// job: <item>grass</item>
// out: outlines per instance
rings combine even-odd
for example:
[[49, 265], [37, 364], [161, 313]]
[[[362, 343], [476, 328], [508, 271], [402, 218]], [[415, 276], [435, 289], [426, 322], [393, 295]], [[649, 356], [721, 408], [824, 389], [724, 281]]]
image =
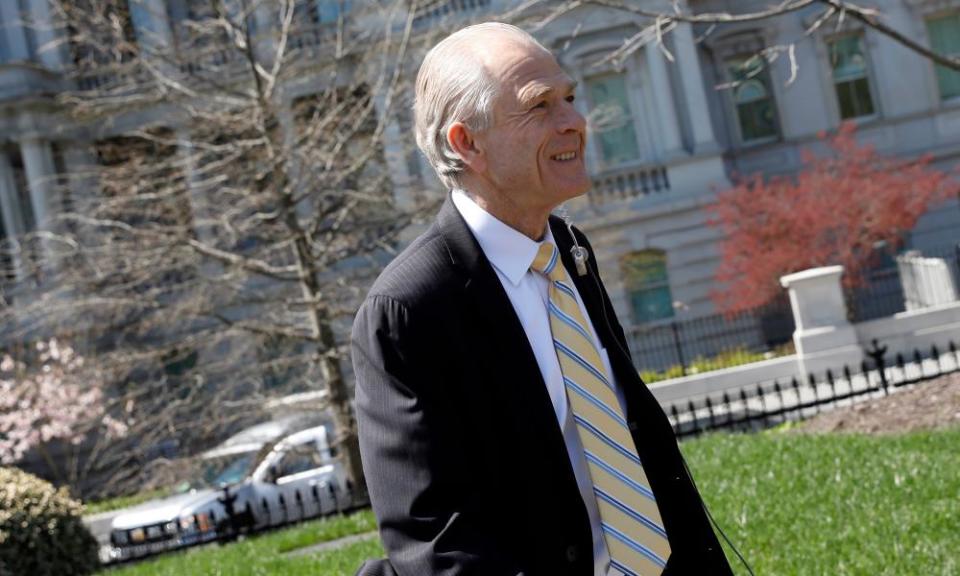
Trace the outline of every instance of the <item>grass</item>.
[[[810, 575], [931, 576], [960, 574], [960, 473], [960, 429], [882, 437], [835, 435], [809, 436], [772, 432], [749, 435], [716, 434], [681, 444], [713, 515], [759, 575]], [[315, 522], [222, 547], [208, 547], [166, 556], [113, 571], [111, 576], [250, 575], [353, 575], [363, 560], [384, 555], [377, 538], [312, 555], [286, 558], [281, 552], [328, 539], [374, 529], [374, 520], [368, 511], [350, 517]], [[743, 566], [733, 565], [737, 574], [747, 574]], [[732, 564], [737, 559], [727, 550]]]
[[159, 488], [159, 489], [144, 491], [131, 495], [112, 498], [96, 501], [84, 502], [85, 514], [90, 515], [125, 508], [131, 506], [156, 498], [164, 497], [169, 494], [171, 488]]
[[375, 520], [369, 509], [346, 516], [339, 516], [307, 522], [287, 529], [255, 536], [242, 541], [222, 546], [214, 545], [195, 548], [105, 570], [100, 573], [105, 576], [168, 576], [199, 575], [237, 576], [242, 575], [331, 575], [338, 574], [353, 575], [365, 558], [383, 555], [378, 539], [364, 540], [324, 554], [287, 557], [283, 553], [318, 543], [356, 534], [362, 534], [376, 529]]
[[[928, 432], [897, 436], [759, 434], [750, 436], [716, 435], [682, 444], [713, 515], [759, 575], [954, 575], [960, 573], [960, 473], [960, 428], [944, 432]], [[741, 565], [736, 573], [747, 574]]]

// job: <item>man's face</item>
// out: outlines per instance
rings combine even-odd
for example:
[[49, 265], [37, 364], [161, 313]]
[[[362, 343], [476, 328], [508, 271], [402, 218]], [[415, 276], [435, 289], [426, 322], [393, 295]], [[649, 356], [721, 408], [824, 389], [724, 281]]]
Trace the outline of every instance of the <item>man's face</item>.
[[569, 199], [585, 193], [591, 187], [583, 160], [586, 133], [584, 117], [573, 107], [574, 82], [561, 68], [553, 56], [534, 46], [516, 42], [507, 42], [492, 48], [485, 56], [485, 64], [498, 85], [498, 93], [493, 104], [493, 126], [475, 138], [485, 153], [486, 161], [479, 171], [481, 176], [505, 198], [521, 209], [548, 210]]

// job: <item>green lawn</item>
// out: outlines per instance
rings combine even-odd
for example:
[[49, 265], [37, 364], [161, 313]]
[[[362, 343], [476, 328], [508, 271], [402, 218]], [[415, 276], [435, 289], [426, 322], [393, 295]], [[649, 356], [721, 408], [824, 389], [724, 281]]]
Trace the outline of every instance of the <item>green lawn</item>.
[[[715, 435], [683, 443], [683, 449], [716, 520], [751, 563], [756, 575], [859, 575], [960, 575], [960, 429], [948, 431], [876, 438], [847, 435], [808, 436], [779, 433], [744, 435]], [[364, 559], [384, 554], [376, 538], [331, 551], [304, 557], [282, 557], [281, 552], [313, 543], [374, 528], [372, 514], [365, 512], [346, 518], [316, 522], [222, 547], [209, 547], [163, 557], [112, 571], [115, 576], [204, 575], [281, 575], [352, 576]], [[738, 574], [748, 573], [741, 566], [734, 566]]]
[[300, 575], [323, 576], [338, 574], [353, 575], [364, 559], [382, 554], [378, 539], [359, 542], [326, 554], [296, 557], [284, 557], [283, 553], [310, 545], [351, 535], [369, 532], [377, 529], [373, 515], [368, 509], [346, 516], [336, 516], [328, 519], [311, 521], [283, 530], [264, 534], [223, 546], [212, 545], [164, 555], [144, 561], [102, 571], [103, 576], [168, 576], [209, 575], [227, 576], [234, 575]]
[[151, 499], [164, 497], [170, 493], [170, 488], [159, 489], [143, 491], [133, 495], [116, 497], [103, 500], [84, 502], [85, 512], [86, 515], [91, 515], [103, 512], [125, 508], [136, 505]]
[[[769, 433], [754, 435], [716, 435], [682, 444], [686, 456], [716, 520], [750, 562], [756, 575], [854, 575], [927, 576], [960, 574], [960, 428], [949, 431], [882, 437], [847, 435], [801, 435]], [[747, 574], [741, 566], [736, 573]]]

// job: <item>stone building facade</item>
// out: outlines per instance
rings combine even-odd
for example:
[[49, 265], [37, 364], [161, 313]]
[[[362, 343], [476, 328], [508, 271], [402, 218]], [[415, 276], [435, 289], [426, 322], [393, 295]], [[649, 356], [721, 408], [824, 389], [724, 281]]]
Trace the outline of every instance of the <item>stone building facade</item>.
[[[709, 296], [718, 259], [719, 230], [708, 226], [705, 208], [736, 173], [788, 174], [800, 168], [800, 150], [818, 146], [817, 133], [836, 129], [844, 119], [857, 122], [859, 139], [873, 143], [882, 154], [907, 157], [930, 153], [941, 169], [954, 169], [960, 156], [960, 73], [947, 71], [849, 18], [838, 28], [833, 22], [808, 36], [804, 33], [818, 17], [815, 7], [776, 18], [720, 27], [680, 24], [666, 36], [663, 48], [648, 43], [617, 65], [595, 63], [649, 23], [642, 17], [588, 5], [555, 19], [535, 33], [581, 84], [579, 104], [594, 126], [586, 161], [595, 184], [588, 196], [569, 206], [575, 222], [587, 231], [598, 251], [602, 273], [621, 317], [639, 325], [707, 315], [715, 311]], [[66, 85], [71, 55], [64, 44], [56, 45], [49, 0], [5, 0], [0, 7], [0, 237], [13, 237], [42, 226], [64, 201], [51, 192], [59, 174], [71, 179], [72, 168], [91, 163], [86, 131], [65, 119], [54, 98]], [[943, 53], [960, 55], [960, 0], [872, 0], [890, 26]], [[435, 186], [429, 167], [409, 152], [390, 154], [389, 150], [410, 150], [410, 118], [400, 115], [386, 128], [387, 156], [399, 202], [406, 202], [414, 190]], [[129, 0], [131, 34], [139, 42], [172, 41], [179, 21], [197, 0]], [[424, 7], [414, 24], [420, 28], [499, 15], [520, 3], [512, 0], [449, 0]], [[910, 236], [909, 248], [936, 251], [960, 240], [960, 205], [950, 202], [927, 213]], [[320, 26], [348, 10], [362, 10], [362, 1], [303, 0], [300, 13]], [[766, 8], [764, 0], [682, 0], [681, 5], [696, 13]], [[758, 66], [755, 53], [783, 46], [771, 66]], [[663, 10], [670, 2], [645, 0], [636, 5]], [[151, 121], [149, 116], [123, 119], [126, 124]], [[307, 92], [311, 78], [300, 79]]]

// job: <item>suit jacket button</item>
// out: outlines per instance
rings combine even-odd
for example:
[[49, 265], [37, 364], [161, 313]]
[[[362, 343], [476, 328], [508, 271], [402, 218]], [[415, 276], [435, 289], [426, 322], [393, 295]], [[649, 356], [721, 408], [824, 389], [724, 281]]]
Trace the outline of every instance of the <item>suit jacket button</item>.
[[576, 545], [571, 545], [566, 548], [565, 554], [566, 552], [566, 558], [569, 563], [572, 563], [576, 561], [578, 557], [578, 551]]

